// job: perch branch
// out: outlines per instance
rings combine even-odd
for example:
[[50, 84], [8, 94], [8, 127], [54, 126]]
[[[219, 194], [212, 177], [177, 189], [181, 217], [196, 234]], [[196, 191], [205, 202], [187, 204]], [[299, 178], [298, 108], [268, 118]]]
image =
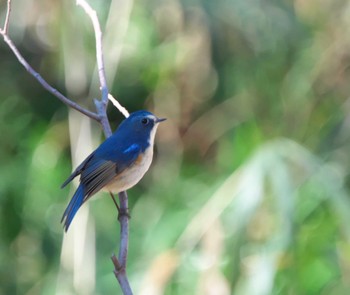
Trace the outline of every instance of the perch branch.
[[118, 258], [121, 265], [124, 269], [126, 268], [128, 249], [128, 240], [129, 224], [128, 203], [128, 197], [126, 192], [124, 191], [119, 193], [120, 212], [122, 212], [122, 214], [120, 214], [119, 219], [121, 225], [120, 234], [120, 246]]
[[121, 225], [120, 230], [120, 245], [118, 259], [114, 253], [111, 258], [115, 268], [114, 273], [123, 291], [124, 295], [132, 295], [132, 291], [129, 284], [126, 274], [126, 268], [128, 249], [129, 216], [128, 209], [128, 197], [126, 191], [119, 193], [119, 198], [120, 208], [114, 198], [113, 194], [111, 192], [111, 196], [115, 203], [117, 207], [119, 212], [118, 217]]
[[[102, 43], [102, 32], [96, 12], [85, 0], [77, 0], [77, 5], [82, 7], [91, 20], [94, 29], [96, 42], [96, 56], [101, 92], [101, 100], [95, 99], [95, 103], [105, 135], [108, 137], [112, 134], [106, 112], [109, 98], [109, 92], [106, 80], [103, 52]], [[119, 217], [120, 227], [120, 245], [118, 258], [113, 254], [112, 259], [115, 268], [114, 273], [124, 294], [125, 295], [133, 295], [126, 274], [126, 265], [128, 250], [128, 240], [129, 232], [128, 215], [123, 215]], [[128, 208], [128, 197], [126, 192], [119, 192], [120, 208], [120, 212], [127, 212]], [[128, 113], [118, 102], [119, 107], [118, 108], [124, 115]], [[126, 111], [123, 112], [122, 109]]]
[[122, 267], [119, 262], [114, 253], [111, 258], [112, 261], [115, 267], [114, 272], [115, 275], [123, 291], [124, 295], [131, 295], [133, 294], [131, 289], [130, 286], [130, 285], [126, 276], [125, 268]]

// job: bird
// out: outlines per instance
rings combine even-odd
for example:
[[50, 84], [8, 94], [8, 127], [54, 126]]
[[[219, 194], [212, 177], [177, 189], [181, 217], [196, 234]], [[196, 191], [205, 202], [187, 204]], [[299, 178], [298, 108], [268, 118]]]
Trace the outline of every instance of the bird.
[[81, 206], [92, 196], [102, 189], [109, 191], [113, 197], [112, 193], [118, 193], [129, 189], [138, 183], [148, 170], [151, 164], [153, 156], [153, 150], [155, 134], [159, 123], [165, 121], [167, 118], [159, 118], [150, 112], [145, 110], [141, 110], [132, 113], [124, 120], [120, 124], [114, 133], [109, 137], [86, 158], [73, 172], [61, 186], [62, 189], [75, 178], [80, 175], [80, 183], [63, 214], [61, 221], [66, 233], [74, 217]]

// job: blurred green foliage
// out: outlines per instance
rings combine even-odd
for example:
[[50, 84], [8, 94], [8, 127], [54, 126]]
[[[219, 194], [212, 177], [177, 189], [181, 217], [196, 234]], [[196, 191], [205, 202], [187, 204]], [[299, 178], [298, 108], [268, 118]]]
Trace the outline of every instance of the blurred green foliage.
[[[128, 275], [136, 294], [219, 294], [345, 295], [350, 293], [350, 201], [349, 197], [350, 81], [350, 36], [349, 32], [350, 2], [342, 0], [241, 0], [96, 1], [90, 4], [97, 10], [104, 32], [104, 51], [110, 90], [129, 111], [146, 108], [169, 120], [159, 128], [154, 165], [144, 179], [129, 192], [131, 212]], [[86, 204], [77, 217], [77, 225], [65, 238], [59, 220], [73, 190], [61, 190], [60, 186], [72, 169], [71, 157], [83, 157], [103, 139], [96, 123], [79, 123], [83, 116], [70, 110], [41, 87], [20, 65], [4, 42], [0, 42], [0, 134], [0, 294], [121, 294], [112, 270], [110, 254], [117, 250], [119, 226], [115, 209], [107, 195]], [[89, 19], [73, 1], [13, 1], [9, 34], [27, 60], [52, 86], [93, 111], [93, 98], [100, 96], [95, 66], [94, 35]], [[91, 132], [92, 145], [71, 141], [69, 135], [87, 131]], [[122, 115], [110, 104], [109, 113], [113, 129], [122, 119]], [[1, 1], [1, 24], [5, 18], [6, 1]]]

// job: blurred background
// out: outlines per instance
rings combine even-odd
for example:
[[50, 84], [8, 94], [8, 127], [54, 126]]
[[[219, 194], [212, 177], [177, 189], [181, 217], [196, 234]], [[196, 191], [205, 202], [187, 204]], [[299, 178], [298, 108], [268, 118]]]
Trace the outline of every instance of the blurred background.
[[[128, 275], [135, 294], [148, 295], [202, 294], [207, 295], [330, 294], [335, 295], [350, 294], [350, 157], [350, 2], [345, 0], [196, 0], [133, 1], [129, 0], [89, 0], [97, 12], [104, 32], [104, 53], [110, 91], [130, 112], [140, 109], [147, 109], [168, 120], [158, 128], [155, 159], [149, 172], [139, 184], [128, 192], [131, 211]], [[1, 39], [0, 47], [0, 294], [122, 294], [112, 271], [111, 254], [118, 251], [119, 229], [116, 210], [108, 194], [100, 193], [81, 208], [68, 233], [64, 234], [59, 220], [77, 184], [62, 190], [60, 186], [70, 173], [104, 138], [99, 125], [67, 107], [46, 91], [28, 74]], [[13, 2], [9, 34], [27, 60], [50, 84], [75, 101], [93, 111], [93, 98], [100, 96], [96, 73], [94, 36], [90, 21], [74, 1], [28, 0]], [[109, 117], [113, 130], [123, 117], [110, 103]], [[0, 22], [5, 21], [6, 1], [0, 1]]]

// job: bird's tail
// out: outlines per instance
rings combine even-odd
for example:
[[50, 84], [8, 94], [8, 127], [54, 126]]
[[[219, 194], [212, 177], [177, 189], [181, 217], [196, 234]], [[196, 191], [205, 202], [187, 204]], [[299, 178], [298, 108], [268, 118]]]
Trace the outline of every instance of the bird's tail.
[[79, 208], [80, 208], [84, 201], [84, 195], [85, 195], [83, 186], [80, 184], [69, 203], [66, 209], [63, 214], [61, 221], [61, 223], [64, 222], [64, 228], [67, 233], [67, 231], [73, 219]]

